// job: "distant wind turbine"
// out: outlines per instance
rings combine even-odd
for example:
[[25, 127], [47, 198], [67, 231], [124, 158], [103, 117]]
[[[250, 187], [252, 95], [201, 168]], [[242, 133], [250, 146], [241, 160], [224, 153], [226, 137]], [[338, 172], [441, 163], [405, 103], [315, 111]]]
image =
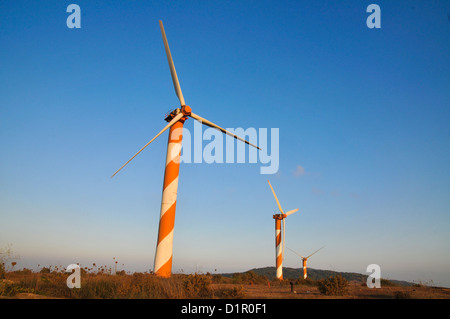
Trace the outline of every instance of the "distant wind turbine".
[[[274, 196], [281, 214], [274, 214], [273, 217], [275, 220], [275, 224], [276, 246], [276, 275], [277, 279], [281, 280], [283, 279], [282, 268], [282, 262], [284, 258], [285, 236], [285, 218], [290, 215], [298, 211], [298, 209], [291, 210], [285, 213], [284, 212], [281, 206], [269, 180], [267, 180]], [[281, 221], [283, 221], [283, 231], [281, 234]]]
[[303, 276], [305, 280], [307, 277], [307, 262], [308, 258], [309, 258], [313, 255], [319, 251], [323, 248], [326, 246], [324, 246], [322, 247], [313, 253], [306, 257], [305, 257], [301, 255], [289, 248], [287, 248], [296, 254], [301, 257], [303, 266]]

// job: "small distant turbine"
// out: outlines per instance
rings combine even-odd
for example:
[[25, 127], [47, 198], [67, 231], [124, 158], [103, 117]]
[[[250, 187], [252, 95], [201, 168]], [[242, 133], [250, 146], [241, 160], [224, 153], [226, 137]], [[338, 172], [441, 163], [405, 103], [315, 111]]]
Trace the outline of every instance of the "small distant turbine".
[[[284, 258], [285, 236], [285, 218], [290, 215], [298, 211], [298, 208], [284, 213], [279, 202], [274, 190], [269, 180], [268, 182], [277, 203], [279, 209], [281, 213], [279, 214], [274, 214], [273, 217], [275, 220], [275, 224], [276, 246], [276, 275], [277, 279], [281, 280], [283, 279], [282, 270], [282, 262]], [[281, 237], [281, 221], [283, 221], [283, 232]]]
[[320, 250], [326, 246], [324, 246], [322, 247], [313, 253], [306, 257], [304, 257], [296, 252], [289, 248], [287, 248], [302, 258], [303, 270], [303, 278], [306, 279], [307, 277], [307, 259], [309, 258]]

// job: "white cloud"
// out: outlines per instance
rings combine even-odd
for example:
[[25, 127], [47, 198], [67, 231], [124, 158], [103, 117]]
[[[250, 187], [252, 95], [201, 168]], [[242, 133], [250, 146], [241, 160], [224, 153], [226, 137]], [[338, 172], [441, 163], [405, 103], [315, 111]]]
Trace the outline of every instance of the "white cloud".
[[299, 165], [298, 165], [295, 170], [294, 172], [294, 176], [298, 177], [303, 175], [305, 174], [305, 170], [303, 166]]

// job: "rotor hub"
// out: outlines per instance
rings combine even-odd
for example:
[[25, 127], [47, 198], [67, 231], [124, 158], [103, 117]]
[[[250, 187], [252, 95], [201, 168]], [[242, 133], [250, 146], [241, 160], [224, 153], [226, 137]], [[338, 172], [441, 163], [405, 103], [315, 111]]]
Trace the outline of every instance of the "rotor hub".
[[181, 107], [181, 111], [184, 115], [189, 116], [191, 115], [191, 110], [190, 106], [186, 105], [184, 105]]
[[185, 105], [184, 104], [181, 108], [177, 108], [170, 112], [171, 113], [166, 114], [165, 120], [166, 122], [170, 122], [173, 118], [181, 112], [184, 116], [179, 120], [183, 122], [191, 115], [191, 109], [189, 106]]

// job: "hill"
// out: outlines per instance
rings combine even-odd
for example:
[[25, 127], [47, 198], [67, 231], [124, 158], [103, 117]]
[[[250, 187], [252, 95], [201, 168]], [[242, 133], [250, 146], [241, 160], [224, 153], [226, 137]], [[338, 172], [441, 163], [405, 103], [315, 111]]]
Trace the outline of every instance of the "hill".
[[[367, 281], [368, 275], [358, 273], [348, 272], [340, 272], [328, 270], [324, 270], [311, 268], [308, 268], [308, 278], [315, 280], [320, 280], [335, 276], [340, 275], [349, 281], [354, 281], [363, 283]], [[265, 267], [261, 268], [254, 268], [247, 271], [248, 272], [253, 272], [258, 275], [267, 277], [270, 281], [271, 280], [275, 279], [275, 267]], [[283, 267], [283, 275], [284, 279], [291, 279], [295, 280], [303, 276], [303, 270], [299, 268], [295, 268]], [[415, 284], [405, 281], [395, 280], [389, 279], [388, 282], [399, 286], [411, 286]], [[231, 277], [235, 273], [226, 273], [220, 275], [227, 277]]]

